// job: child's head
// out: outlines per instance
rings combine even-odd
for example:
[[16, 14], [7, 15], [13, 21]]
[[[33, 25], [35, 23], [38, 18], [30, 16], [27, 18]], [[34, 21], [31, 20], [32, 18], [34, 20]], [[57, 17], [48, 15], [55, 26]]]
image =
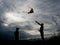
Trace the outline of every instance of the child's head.
[[19, 28], [16, 28], [16, 30], [19, 30]]

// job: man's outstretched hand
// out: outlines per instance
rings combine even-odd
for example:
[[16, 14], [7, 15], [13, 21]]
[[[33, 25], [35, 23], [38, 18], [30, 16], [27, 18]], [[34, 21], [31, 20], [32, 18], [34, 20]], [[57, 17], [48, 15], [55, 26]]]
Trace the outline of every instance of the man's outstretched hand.
[[35, 21], [38, 25], [41, 25], [39, 22]]

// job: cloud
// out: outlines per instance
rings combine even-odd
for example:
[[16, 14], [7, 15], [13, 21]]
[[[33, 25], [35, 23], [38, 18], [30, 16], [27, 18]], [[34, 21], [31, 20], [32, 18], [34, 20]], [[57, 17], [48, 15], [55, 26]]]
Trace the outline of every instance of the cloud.
[[[21, 30], [38, 30], [39, 29], [39, 25], [36, 24], [35, 21], [36, 20], [40, 22], [40, 23], [44, 23], [44, 29], [48, 31], [55, 31], [59, 29], [60, 29], [59, 26], [60, 28], [60, 22], [59, 24], [60, 20], [60, 5], [59, 7], [60, 3], [60, 0], [0, 0], [1, 4], [0, 2], [0, 27], [2, 32], [2, 30], [4, 31], [8, 30], [9, 31], [15, 30], [16, 26], [17, 27], [21, 28]], [[25, 12], [27, 12], [31, 9], [29, 8], [33, 8], [34, 9], [34, 13], [33, 14], [29, 14], [29, 15]], [[3, 28], [4, 28], [5, 29], [3, 29]]]

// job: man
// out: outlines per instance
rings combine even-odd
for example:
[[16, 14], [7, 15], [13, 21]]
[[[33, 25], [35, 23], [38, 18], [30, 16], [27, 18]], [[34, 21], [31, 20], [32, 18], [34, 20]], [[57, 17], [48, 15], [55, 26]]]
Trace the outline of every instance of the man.
[[42, 23], [40, 24], [39, 22], [35, 21], [37, 24], [41, 26], [39, 30], [39, 31], [41, 35], [42, 40], [44, 40], [44, 31], [43, 33], [44, 28], [44, 24]]

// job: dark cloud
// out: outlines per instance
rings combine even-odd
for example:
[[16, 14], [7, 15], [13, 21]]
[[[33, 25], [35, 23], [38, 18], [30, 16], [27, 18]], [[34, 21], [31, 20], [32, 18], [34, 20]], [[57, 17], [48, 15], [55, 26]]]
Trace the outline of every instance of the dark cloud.
[[[54, 31], [60, 29], [59, 27], [60, 27], [60, 23], [59, 23], [60, 22], [60, 0], [31, 0], [30, 2], [29, 0], [0, 0], [1, 3], [0, 3], [0, 31], [1, 32], [0, 35], [2, 35], [3, 31], [9, 30], [8, 31], [12, 31], [12, 30], [15, 30], [16, 27], [19, 27], [21, 30], [33, 30], [34, 27], [36, 31], [36, 25], [38, 25], [33, 21], [36, 20], [39, 21], [40, 23], [44, 23], [45, 24], [45, 30], [47, 30], [47, 31]], [[35, 11], [34, 14], [32, 14], [33, 16], [31, 16], [31, 18], [28, 20], [26, 22], [23, 20], [24, 21], [23, 24], [19, 22], [16, 22], [16, 21], [12, 21], [13, 20], [5, 17], [5, 13], [8, 13], [8, 12], [10, 13], [11, 11], [15, 15], [14, 12], [16, 13], [19, 12], [19, 13], [24, 10], [24, 9], [32, 7], [34, 8], [34, 10]], [[25, 38], [25, 37], [22, 36], [26, 35], [26, 38], [29, 37], [24, 31], [19, 33], [21, 33], [21, 38]], [[7, 35], [9, 33], [7, 32], [7, 34], [5, 34], [6, 32], [3, 33], [7, 36], [6, 38], [10, 36], [11, 38], [14, 38], [11, 36], [12, 35], [12, 33], [9, 34], [9, 36]], [[5, 26], [4, 24], [8, 23], [8, 26]], [[27, 15], [27, 14], [19, 14], [19, 15]], [[25, 16], [29, 18], [30, 16]], [[30, 20], [32, 20], [31, 22]], [[9, 20], [7, 21], [7, 20]], [[24, 25], [22, 26], [22, 25]], [[20, 18], [19, 18], [20, 19]], [[25, 19], [25, 18], [24, 18]], [[47, 29], [48, 29], [48, 30]], [[22, 33], [23, 33], [23, 34]], [[31, 37], [32, 37], [32, 36]]]

